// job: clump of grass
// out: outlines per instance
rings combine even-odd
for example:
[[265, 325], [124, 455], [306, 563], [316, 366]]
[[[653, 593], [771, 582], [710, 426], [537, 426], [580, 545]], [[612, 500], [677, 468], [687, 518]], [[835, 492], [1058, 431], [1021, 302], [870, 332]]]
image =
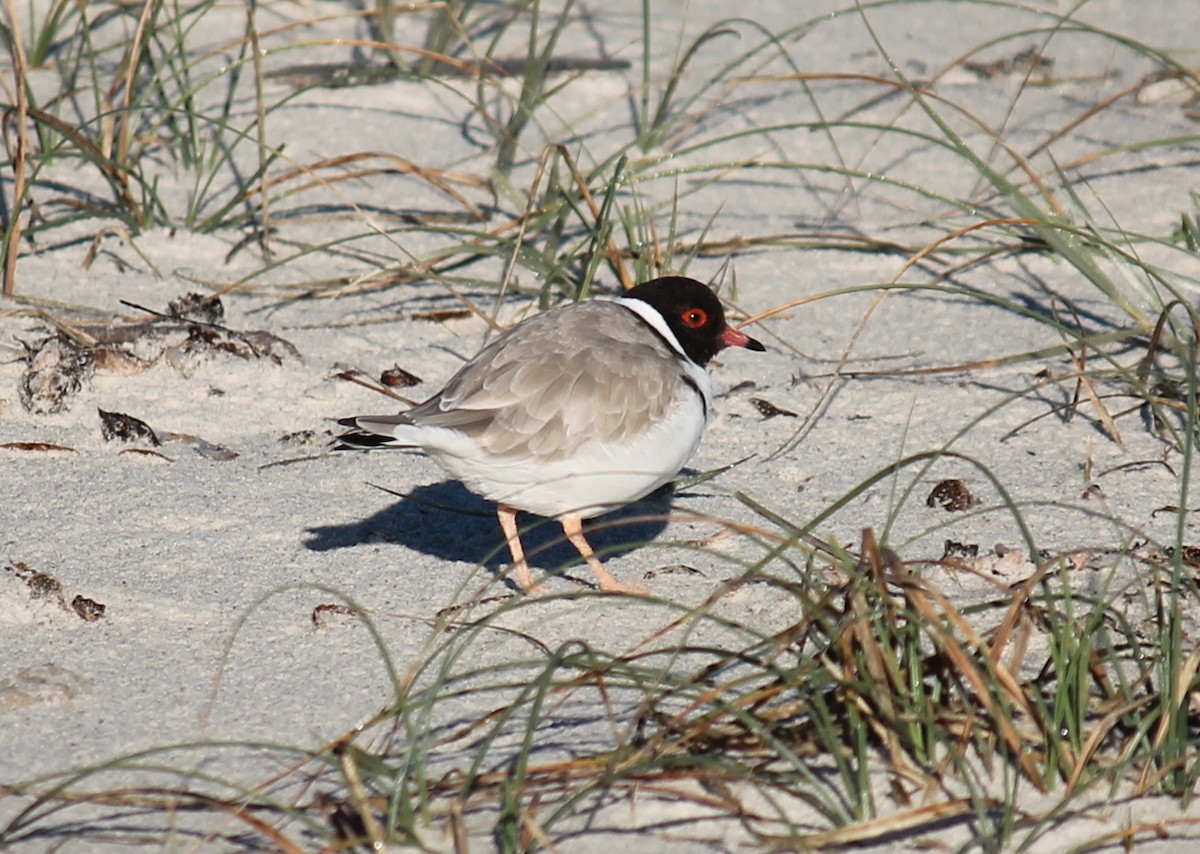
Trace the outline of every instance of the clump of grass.
[[[213, 187], [233, 167], [233, 154], [241, 142], [254, 139], [253, 130], [235, 130], [231, 124], [242, 69], [250, 60], [252, 37], [245, 37], [231, 66], [214, 71], [192, 48], [193, 33], [204, 24], [214, 4], [202, 3], [172, 12], [161, 3], [148, 3], [141, 6], [96, 10], [72, 4], [52, 4], [25, 43], [10, 3], [7, 46], [17, 74], [12, 93], [18, 105], [13, 124], [18, 143], [10, 165], [16, 180], [6, 230], [6, 289], [12, 294], [21, 233], [47, 233], [87, 219], [115, 220], [133, 234], [158, 223], [202, 229], [225, 224], [205, 220], [202, 211], [211, 199]], [[175, 212], [160, 192], [159, 156], [176, 159], [194, 181], [190, 208]], [[77, 177], [79, 192], [39, 203], [30, 191], [50, 181], [51, 171], [93, 175], [103, 189]], [[33, 68], [51, 68], [63, 82], [60, 93], [43, 104], [37, 100], [29, 79]], [[261, 151], [258, 173], [242, 186], [240, 196], [243, 203], [254, 193], [270, 159]], [[22, 228], [21, 215], [31, 205], [35, 215], [30, 226]], [[204, 105], [219, 87], [216, 106]], [[252, 13], [246, 29], [254, 31]]]

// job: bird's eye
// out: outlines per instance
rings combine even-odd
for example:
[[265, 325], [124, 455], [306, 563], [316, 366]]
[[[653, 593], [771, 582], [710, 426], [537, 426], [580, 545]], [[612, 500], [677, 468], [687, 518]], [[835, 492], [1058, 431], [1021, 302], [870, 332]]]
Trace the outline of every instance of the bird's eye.
[[682, 321], [685, 326], [692, 328], [700, 328], [704, 326], [708, 323], [708, 314], [702, 309], [696, 308], [692, 308], [685, 311], [681, 316]]

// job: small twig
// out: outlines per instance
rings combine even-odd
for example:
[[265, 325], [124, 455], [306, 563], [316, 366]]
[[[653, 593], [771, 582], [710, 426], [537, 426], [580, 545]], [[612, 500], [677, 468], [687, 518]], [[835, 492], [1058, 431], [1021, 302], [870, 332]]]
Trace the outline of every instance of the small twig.
[[270, 197], [267, 191], [267, 172], [269, 157], [265, 126], [266, 122], [266, 111], [263, 92], [264, 84], [262, 57], [255, 17], [256, 4], [251, 2], [246, 3], [247, 29], [251, 45], [251, 53], [255, 79], [256, 139], [259, 162], [259, 179], [260, 195], [259, 204], [260, 220], [258, 229], [260, 246], [265, 256], [269, 258], [274, 254], [269, 242], [270, 230]]
[[[601, 208], [596, 202], [589, 189], [586, 180], [579, 170], [567, 147], [561, 144], [557, 147], [574, 179], [581, 195], [595, 220], [597, 229], [601, 228]], [[610, 234], [607, 244], [605, 253], [614, 272], [617, 276], [623, 290], [629, 290], [636, 284], [623, 264], [622, 256]]]
[[143, 6], [125, 62], [126, 75], [123, 82], [122, 102], [119, 115], [120, 127], [117, 137], [116, 151], [111, 153], [114, 160], [123, 166], [126, 162], [130, 142], [133, 132], [132, 119], [132, 109], [136, 80], [140, 64], [140, 59], [150, 23], [158, 5], [155, 0], [149, 0]]
[[6, 8], [8, 15], [10, 45], [13, 56], [13, 67], [15, 90], [16, 147], [13, 160], [14, 185], [5, 255], [3, 286], [0, 292], [5, 296], [12, 296], [15, 292], [15, 281], [19, 242], [22, 234], [21, 217], [27, 177], [25, 171], [28, 143], [27, 115], [28, 109], [26, 82], [27, 62], [19, 20], [13, 5], [13, 0], [6, 0]]
[[337, 372], [334, 377], [357, 384], [372, 391], [382, 394], [402, 402], [411, 407], [416, 406], [417, 402], [398, 393], [393, 389], [378, 382], [361, 371], [356, 369]]

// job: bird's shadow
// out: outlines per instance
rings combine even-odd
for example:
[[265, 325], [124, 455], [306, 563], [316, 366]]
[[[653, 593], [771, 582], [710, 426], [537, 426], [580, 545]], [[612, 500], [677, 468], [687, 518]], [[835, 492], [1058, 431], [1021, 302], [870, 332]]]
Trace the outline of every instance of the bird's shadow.
[[[493, 571], [509, 565], [511, 559], [496, 517], [494, 504], [471, 493], [458, 481], [447, 481], [415, 488], [394, 503], [357, 522], [307, 528], [304, 546], [313, 551], [330, 551], [369, 543], [392, 542], [444, 560], [483, 565]], [[674, 490], [670, 483], [641, 500], [584, 524], [588, 541], [602, 559], [628, 553], [659, 535], [665, 528]], [[517, 518], [529, 565], [546, 571], [581, 562], [579, 554], [565, 538], [558, 522], [523, 513]]]

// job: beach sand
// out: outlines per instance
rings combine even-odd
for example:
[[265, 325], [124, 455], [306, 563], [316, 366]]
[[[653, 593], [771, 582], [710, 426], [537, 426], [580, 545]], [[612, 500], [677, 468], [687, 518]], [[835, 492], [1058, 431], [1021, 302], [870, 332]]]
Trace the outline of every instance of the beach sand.
[[[701, 639], [717, 645], [779, 630], [796, 619], [796, 602], [771, 585], [740, 585], [716, 607], [747, 632], [665, 628], [764, 557], [766, 544], [735, 529], [766, 524], [738, 492], [801, 525], [853, 492], [813, 533], [853, 547], [871, 527], [906, 561], [939, 561], [947, 539], [979, 546], [977, 573], [928, 565], [928, 577], [962, 607], [1030, 576], [1036, 562], [1006, 502], [1017, 503], [1038, 547], [1056, 555], [1082, 551], [1076, 589], [1128, 601], [1131, 620], [1153, 621], [1134, 567], [1104, 557], [1137, 541], [1168, 546], [1176, 537], [1180, 458], [1135, 412], [1121, 419], [1119, 443], [1085, 401], [1071, 420], [1060, 416], [1073, 387], [1035, 379], [1073, 369], [1065, 352], [958, 371], [919, 373], [1061, 346], [1045, 315], [1074, 313], [1093, 332], [1129, 322], [1077, 269], [1048, 254], [1004, 254], [950, 274], [952, 283], [980, 296], [862, 286], [932, 283], [957, 262], [949, 252], [908, 263], [959, 215], [946, 199], [986, 199], [974, 220], [1013, 215], [904, 95], [863, 77], [892, 75], [859, 14], [817, 17], [837, 4], [653, 3], [653, 67], [659, 86], [689, 43], [732, 11], [776, 34], [797, 26], [800, 4], [813, 23], [750, 60], [712, 95], [720, 105], [683, 124], [662, 169], [728, 163], [638, 184], [661, 237], [673, 225], [681, 242], [772, 239], [691, 259], [686, 274], [721, 284], [736, 319], [824, 293], [752, 327], [769, 352], [725, 351], [712, 369], [719, 409], [690, 470], [726, 472], [624, 512], [592, 538], [617, 578], [643, 581], [661, 603], [587, 595], [589, 575], [550, 524], [530, 532], [534, 569], [554, 595], [513, 608], [504, 544], [492, 510], [417, 454], [331, 454], [336, 418], [404, 407], [337, 374], [404, 368], [422, 380], [401, 394], [424, 400], [485, 342], [490, 328], [466, 303], [509, 324], [537, 310], [538, 274], [521, 264], [498, 299], [506, 257], [476, 261], [450, 289], [434, 278], [387, 286], [354, 281], [389, 265], [428, 257], [449, 241], [400, 218], [462, 211], [446, 192], [403, 171], [300, 193], [274, 204], [275, 265], [250, 245], [228, 257], [245, 231], [151, 227], [127, 240], [109, 233], [89, 267], [83, 262], [104, 220], [88, 219], [40, 235], [18, 261], [17, 299], [0, 301], [0, 645], [0, 784], [19, 784], [175, 744], [192, 745], [133, 762], [222, 777], [307, 802], [313, 792], [286, 775], [304, 754], [258, 748], [259, 742], [315, 752], [437, 674], [415, 670], [447, 636], [438, 613], [480, 599], [470, 618], [503, 608], [454, 669], [500, 668], [576, 644], [615, 654]], [[1052, 22], [999, 5], [931, 3], [872, 6], [865, 15], [900, 70], [931, 85], [946, 116], [977, 151], [990, 152], [990, 127], [1057, 187], [1065, 177], [1089, 215], [1106, 226], [1166, 238], [1195, 204], [1196, 125], [1183, 87], [1121, 99], [1035, 152], [1055, 130], [1157, 69], [1152, 59], [1090, 32], [1048, 32]], [[305, 91], [272, 111], [266, 133], [287, 152], [276, 169], [365, 150], [486, 178], [494, 153], [471, 102], [475, 83], [455, 79]], [[545, 145], [562, 141], [589, 167], [628, 145], [641, 72], [640, 4], [606, 3], [565, 27], [555, 54], [625, 58], [631, 68], [580, 73], [545, 105], [519, 145], [512, 186], [529, 188]], [[152, 317], [119, 301], [161, 311], [188, 292], [211, 293], [240, 282], [222, 297], [226, 329], [265, 332], [256, 354], [188, 343], [187, 327], [167, 324], [139, 350], [149, 365], [99, 365], [57, 413], [29, 412], [19, 399], [27, 349], [53, 334], [42, 313], [74, 326]], [[740, 823], [653, 794], [619, 799], [554, 827], [558, 850], [727, 850], [757, 843]], [[134, 845], [231, 850], [247, 827], [218, 812], [196, 818], [151, 814], [89, 830], [47, 817], [13, 850], [100, 850]], [[605, 707], [597, 692], [578, 691], [548, 708], [538, 756], [577, 756], [628, 740], [629, 691]], [[1196, 807], [1091, 791], [1028, 850], [1061, 851], [1132, 823], [1200, 818]], [[1194, 68], [1198, 58], [1179, 25], [1193, 13], [1189, 0], [1144, 4], [1084, 3], [1079, 20], [1162, 50]], [[312, 19], [280, 40], [328, 40], [364, 32], [339, 3], [260, 7], [259, 27]], [[684, 96], [762, 37], [749, 25], [733, 25], [699, 51], [681, 86]], [[968, 49], [1027, 28], [968, 59], [982, 63], [1037, 47], [1055, 61], [1045, 84], [1016, 71], [969, 71], [961, 60]], [[978, 832], [967, 819], [931, 824], [878, 843], [880, 851], [963, 845]], [[504, 692], [466, 693], [439, 706], [430, 723], [446, 729], [490, 712]], [[98, 410], [132, 415], [172, 442], [105, 440]], [[1173, 246], [1140, 244], [1130, 252], [1195, 283], [1200, 261]], [[331, 43], [267, 55], [268, 70], [302, 62], [350, 60], [359, 49]], [[179, 774], [142, 768], [97, 775], [86, 787], [181, 785]], [[223, 43], [245, 21], [242, 10], [220, 8], [193, 35], [198, 47]], [[960, 478], [979, 503], [961, 514], [925, 504], [933, 485]], [[1194, 850], [1190, 825], [1177, 824], [1137, 850]], [[855, 488], [906, 455], [939, 451], [950, 455]], [[437, 774], [471, 761], [468, 745], [453, 744], [428, 759]], [[1046, 812], [1062, 797], [1023, 787], [1015, 799], [1025, 810]], [[101, 192], [96, 176], [59, 164], [54, 179]], [[476, 851], [495, 845], [484, 810], [468, 821]], [[190, 185], [163, 180], [167, 204], [185, 207]], [[795, 827], [824, 829], [822, 816], [797, 802]], [[1168, 137], [1179, 142], [1103, 157], [1095, 153]], [[9, 823], [29, 799], [0, 796], [0, 819]], [[508, 732], [488, 760], [495, 769], [520, 740]], [[825, 132], [811, 123], [851, 117], [864, 126]], [[619, 289], [605, 264], [595, 282], [601, 298]], [[479, 207], [493, 203], [484, 188], [457, 188]], [[801, 85], [796, 73], [858, 75]], [[865, 251], [861, 238], [893, 241], [898, 251]], [[267, 100], [284, 101], [290, 86], [272, 77]], [[437, 820], [426, 843], [452, 848]], [[407, 39], [423, 32], [411, 15], [399, 23]], [[524, 55], [513, 31], [499, 55]], [[344, 294], [314, 285], [345, 276]], [[800, 168], [825, 163], [856, 175]]]

